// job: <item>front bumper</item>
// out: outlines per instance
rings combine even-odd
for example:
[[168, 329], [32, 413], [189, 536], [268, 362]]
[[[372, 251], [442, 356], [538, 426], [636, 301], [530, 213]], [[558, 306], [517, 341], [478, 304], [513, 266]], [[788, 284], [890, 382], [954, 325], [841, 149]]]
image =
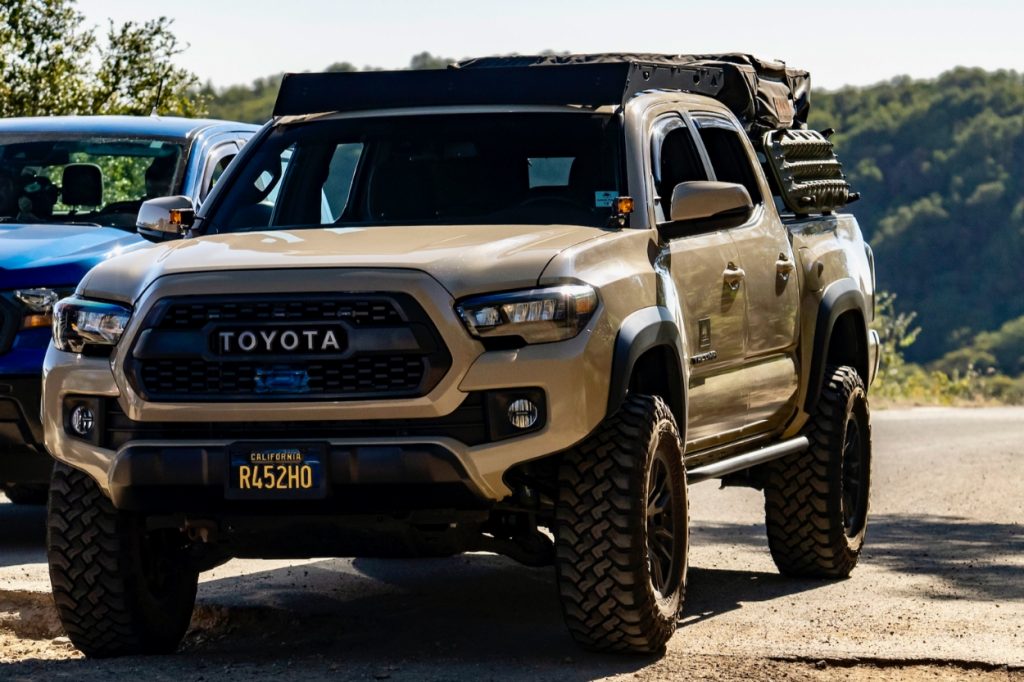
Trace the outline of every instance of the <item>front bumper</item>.
[[[86, 396], [113, 398], [125, 416], [138, 423], [182, 424], [185, 429], [197, 422], [225, 424], [225, 432], [245, 421], [294, 428], [292, 438], [303, 439], [303, 426], [330, 420], [372, 425], [387, 420], [438, 420], [456, 412], [472, 392], [535, 388], [545, 393], [547, 413], [545, 426], [532, 433], [494, 442], [471, 444], [452, 438], [405, 437], [399, 432], [388, 438], [329, 439], [332, 448], [359, 456], [339, 455], [346, 463], [357, 462], [376, 471], [393, 471], [393, 484], [403, 485], [404, 467], [394, 468], [380, 448], [397, 448], [395, 456], [404, 462], [403, 452], [431, 451], [433, 458], [452, 462], [458, 484], [482, 501], [498, 501], [512, 494], [504, 479], [505, 472], [521, 463], [560, 452], [584, 439], [605, 417], [615, 332], [600, 308], [584, 331], [573, 340], [486, 353], [481, 345], [470, 337], [455, 314], [453, 298], [437, 282], [425, 274], [406, 271], [336, 271], [319, 280], [336, 291], [400, 291], [413, 295], [435, 324], [451, 354], [453, 364], [441, 381], [426, 396], [396, 399], [242, 403], [183, 403], [146, 401], [133, 390], [123, 371], [125, 356], [141, 320], [159, 297], [152, 291], [144, 294], [112, 359], [79, 356], [50, 348], [44, 366], [44, 427], [46, 444], [54, 457], [89, 474], [119, 504], [129, 504], [134, 494], [125, 488], [173, 486], [171, 475], [126, 476], [125, 471], [171, 472], [173, 460], [185, 449], [208, 453], [194, 460], [207, 478], [199, 481], [190, 473], [185, 488], [170, 496], [181, 501], [187, 491], [206, 490], [202, 495], [223, 496], [223, 474], [209, 473], [221, 465], [217, 453], [236, 440], [212, 433], [200, 439], [166, 438], [137, 440], [104, 447], [68, 435], [64, 424], [65, 397]], [[303, 272], [275, 271], [248, 278], [196, 274], [161, 279], [159, 296], [173, 296], [201, 290], [205, 293], [258, 293], [272, 283], [273, 291], [309, 292], [311, 277]], [[340, 478], [337, 483], [349, 490], [362, 486], [363, 481]], [[132, 463], [145, 452], [146, 470]], [[440, 484], [428, 475], [422, 480], [427, 486]], [[288, 435], [265, 442], [281, 444]]]
[[0, 485], [14, 483], [44, 483], [49, 481], [52, 463], [43, 446], [43, 431], [40, 419], [41, 380], [38, 375], [26, 376], [0, 376]]
[[[197, 445], [178, 444], [172, 445], [140, 444], [123, 447], [115, 456], [109, 474], [111, 498], [117, 508], [151, 513], [216, 514], [227, 512], [254, 511], [271, 508], [280, 513], [290, 508], [308, 512], [318, 510], [336, 513], [374, 513], [391, 514], [423, 508], [470, 508], [480, 505], [465, 470], [449, 447], [439, 443], [390, 442], [378, 444], [356, 443], [339, 440], [329, 442], [324, 467], [327, 495], [321, 500], [296, 502], [290, 501], [259, 502], [227, 500], [228, 462], [228, 443]], [[302, 444], [300, 439], [290, 444]]]

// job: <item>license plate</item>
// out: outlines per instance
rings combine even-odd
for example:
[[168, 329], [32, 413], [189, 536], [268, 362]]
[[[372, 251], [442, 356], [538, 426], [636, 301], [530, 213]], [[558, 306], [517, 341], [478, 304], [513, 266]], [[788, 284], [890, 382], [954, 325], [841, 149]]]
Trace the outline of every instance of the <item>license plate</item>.
[[312, 499], [324, 497], [326, 488], [323, 472], [323, 462], [326, 456], [326, 446], [322, 444], [284, 445], [247, 444], [242, 443], [229, 446], [229, 473], [227, 489], [227, 496], [232, 499]]

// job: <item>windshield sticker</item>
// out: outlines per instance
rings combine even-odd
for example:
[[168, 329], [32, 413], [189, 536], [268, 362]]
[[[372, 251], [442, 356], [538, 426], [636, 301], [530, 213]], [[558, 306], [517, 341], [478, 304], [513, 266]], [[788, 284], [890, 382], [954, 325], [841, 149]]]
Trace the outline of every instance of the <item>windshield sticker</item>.
[[595, 191], [595, 207], [600, 208], [608, 208], [612, 206], [614, 201], [617, 197], [618, 193], [614, 191]]

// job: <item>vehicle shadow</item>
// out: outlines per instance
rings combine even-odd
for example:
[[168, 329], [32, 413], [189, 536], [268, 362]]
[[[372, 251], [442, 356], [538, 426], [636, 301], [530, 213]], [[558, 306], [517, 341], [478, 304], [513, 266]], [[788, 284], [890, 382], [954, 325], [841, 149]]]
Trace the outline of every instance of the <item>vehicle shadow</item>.
[[31, 506], [2, 502], [0, 506], [0, 568], [45, 561], [46, 510], [45, 506]]
[[[864, 564], [903, 574], [930, 576], [938, 579], [936, 588], [919, 593], [924, 597], [938, 600], [970, 598], [1017, 601], [1024, 600], [1024, 580], [1020, 579], [1024, 569], [1024, 524], [985, 522], [955, 516], [923, 515], [914, 516], [889, 514], [870, 516], [865, 547], [861, 560]], [[704, 523], [695, 533], [694, 544], [725, 543], [766, 546], [764, 527], [758, 524]]]
[[[473, 554], [441, 559], [407, 560], [324, 560], [202, 582], [192, 627], [178, 656], [148, 659], [156, 669], [173, 665], [173, 679], [214, 674], [220, 679], [263, 677], [273, 672], [287, 678], [289, 669], [309, 680], [343, 676], [354, 678], [401, 680], [425, 679], [586, 680], [636, 672], [651, 664], [655, 658], [589, 654], [576, 647], [562, 623], [553, 569], [526, 568], [498, 555]], [[956, 595], [1005, 600], [1024, 600], [1024, 586], [1018, 581], [1024, 549], [1024, 531], [1018, 525], [972, 522], [958, 517], [881, 515], [873, 518], [865, 562], [891, 571], [935, 576], [951, 589], [926, 595], [937, 600]], [[691, 567], [686, 607], [680, 624], [684, 634], [687, 627], [756, 602], [768, 602], [829, 585], [827, 581], [787, 579], [773, 572], [696, 567]], [[136, 673], [143, 660], [129, 657], [112, 661], [26, 661], [0, 666], [0, 679], [73, 678], [86, 668], [111, 676]], [[765, 547], [763, 525], [700, 523], [694, 533], [694, 543]]]

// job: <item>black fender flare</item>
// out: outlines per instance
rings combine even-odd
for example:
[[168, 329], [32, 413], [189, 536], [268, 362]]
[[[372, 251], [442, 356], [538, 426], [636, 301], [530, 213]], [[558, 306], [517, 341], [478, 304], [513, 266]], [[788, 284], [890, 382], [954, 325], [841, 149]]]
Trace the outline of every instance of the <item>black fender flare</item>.
[[667, 308], [660, 306], [652, 306], [633, 312], [623, 320], [615, 340], [610, 380], [607, 412], [609, 416], [615, 413], [625, 400], [636, 363], [649, 350], [660, 347], [668, 348], [677, 362], [676, 372], [678, 377], [669, 377], [671, 386], [676, 380], [680, 390], [678, 398], [679, 404], [673, 406], [680, 429], [685, 429], [685, 407], [687, 403], [686, 356], [681, 331], [675, 318]]
[[844, 278], [831, 283], [826, 289], [818, 308], [816, 319], [812, 352], [808, 377], [808, 388], [804, 404], [806, 411], [810, 412], [818, 401], [825, 378], [824, 373], [826, 368], [828, 351], [836, 322], [842, 315], [851, 311], [859, 312], [864, 322], [863, 337], [858, 346], [863, 357], [858, 359], [858, 369], [867, 367], [867, 350], [868, 346], [866, 304], [864, 295], [856, 281], [850, 278]]

